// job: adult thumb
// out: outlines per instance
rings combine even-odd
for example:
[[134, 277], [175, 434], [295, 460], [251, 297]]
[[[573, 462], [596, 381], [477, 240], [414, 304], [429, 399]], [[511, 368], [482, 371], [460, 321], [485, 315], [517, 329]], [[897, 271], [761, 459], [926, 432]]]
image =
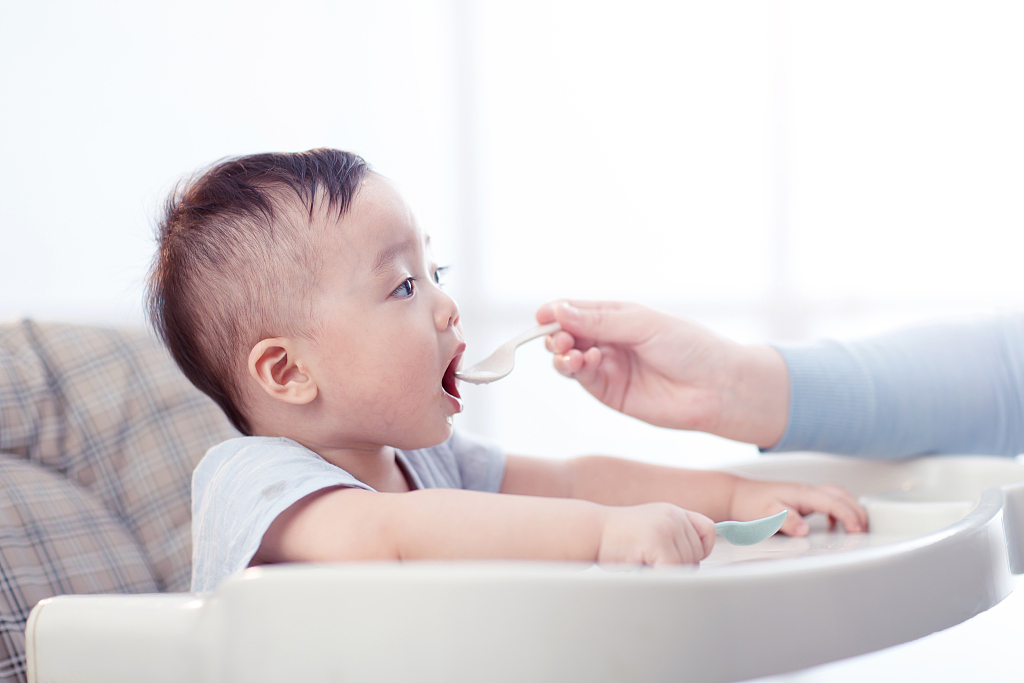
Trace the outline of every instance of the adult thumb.
[[555, 318], [565, 331], [578, 338], [588, 339], [596, 342], [623, 343], [633, 343], [641, 341], [647, 333], [643, 328], [643, 321], [637, 317], [637, 312], [610, 305], [586, 306], [576, 306], [569, 302], [560, 302], [553, 309]]

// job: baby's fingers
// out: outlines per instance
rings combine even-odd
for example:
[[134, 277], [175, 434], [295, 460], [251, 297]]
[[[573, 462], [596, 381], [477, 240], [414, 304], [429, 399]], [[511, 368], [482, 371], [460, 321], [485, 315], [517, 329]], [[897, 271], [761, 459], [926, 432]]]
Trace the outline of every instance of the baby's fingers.
[[809, 527], [801, 514], [794, 507], [787, 507], [788, 514], [780, 530], [780, 532], [786, 535], [799, 537], [808, 535]]
[[711, 552], [715, 543], [716, 531], [715, 525], [713, 521], [705, 516], [694, 512], [688, 512], [688, 516], [693, 524], [695, 531], [699, 534], [702, 552], [701, 559], [707, 557]]
[[681, 511], [685, 517], [677, 527], [674, 540], [675, 550], [677, 557], [675, 561], [684, 564], [696, 564], [709, 555], [713, 548], [715, 537], [715, 530], [714, 523], [709, 519], [701, 514], [690, 511]]
[[815, 488], [806, 492], [798, 507], [801, 514], [808, 514], [812, 512], [818, 512], [826, 515], [842, 523], [846, 531], [853, 533], [861, 532], [866, 530], [866, 515], [863, 510], [855, 501], [831, 494], [821, 488]]
[[855, 513], [860, 524], [860, 530], [867, 530], [868, 522], [866, 510], [862, 507], [854, 496], [848, 490], [836, 485], [824, 485], [819, 488], [823, 491], [839, 498], [847, 504]]

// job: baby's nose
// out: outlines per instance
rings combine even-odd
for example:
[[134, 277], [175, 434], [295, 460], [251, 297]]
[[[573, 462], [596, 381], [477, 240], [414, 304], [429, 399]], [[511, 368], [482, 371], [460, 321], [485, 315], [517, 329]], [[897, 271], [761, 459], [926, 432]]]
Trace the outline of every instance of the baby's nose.
[[435, 316], [437, 327], [439, 331], [445, 331], [450, 327], [454, 327], [458, 325], [460, 321], [460, 312], [457, 304], [451, 297], [446, 294], [442, 293], [440, 303], [436, 310]]

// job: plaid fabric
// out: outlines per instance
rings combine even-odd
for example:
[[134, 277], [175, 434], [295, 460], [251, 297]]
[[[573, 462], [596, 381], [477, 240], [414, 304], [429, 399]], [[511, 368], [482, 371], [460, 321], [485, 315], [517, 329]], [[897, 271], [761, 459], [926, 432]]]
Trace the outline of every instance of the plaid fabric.
[[95, 496], [63, 477], [13, 456], [0, 453], [0, 681], [25, 681], [25, 622], [33, 606], [41, 599], [65, 593], [156, 592], [158, 586], [140, 546]]
[[55, 594], [88, 592], [187, 591], [190, 583], [190, 472], [209, 446], [237, 435], [219, 409], [185, 379], [159, 343], [144, 331], [25, 322], [0, 326], [0, 451], [7, 453], [0, 469], [0, 587], [0, 626], [3, 630], [0, 658], [0, 680], [23, 680], [23, 634], [17, 635], [36, 600]]

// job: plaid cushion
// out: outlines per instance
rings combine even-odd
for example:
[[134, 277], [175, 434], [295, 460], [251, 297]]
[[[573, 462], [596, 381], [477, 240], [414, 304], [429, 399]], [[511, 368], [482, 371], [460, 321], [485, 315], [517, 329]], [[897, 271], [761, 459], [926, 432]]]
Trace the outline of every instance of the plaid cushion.
[[32, 608], [39, 600], [59, 594], [76, 593], [133, 593], [158, 591], [158, 585], [139, 544], [95, 496], [60, 475], [11, 455], [0, 454], [0, 681], [25, 681], [25, 623]]
[[[185, 379], [159, 342], [144, 331], [26, 322], [0, 325], [0, 451], [10, 453], [0, 474], [0, 528], [4, 557], [0, 572], [5, 595], [0, 601], [0, 625], [12, 632], [23, 629], [28, 610], [42, 597], [71, 592], [187, 591], [191, 580], [190, 483], [192, 469], [210, 446], [237, 435], [217, 406]], [[23, 638], [8, 639], [4, 630], [5, 657], [23, 656]], [[18, 670], [18, 663], [0, 664], [0, 675]], [[123, 526], [120, 538], [110, 525], [115, 521]], [[50, 487], [65, 487], [45, 495], [43, 481]], [[65, 489], [71, 493], [57, 504]]]

